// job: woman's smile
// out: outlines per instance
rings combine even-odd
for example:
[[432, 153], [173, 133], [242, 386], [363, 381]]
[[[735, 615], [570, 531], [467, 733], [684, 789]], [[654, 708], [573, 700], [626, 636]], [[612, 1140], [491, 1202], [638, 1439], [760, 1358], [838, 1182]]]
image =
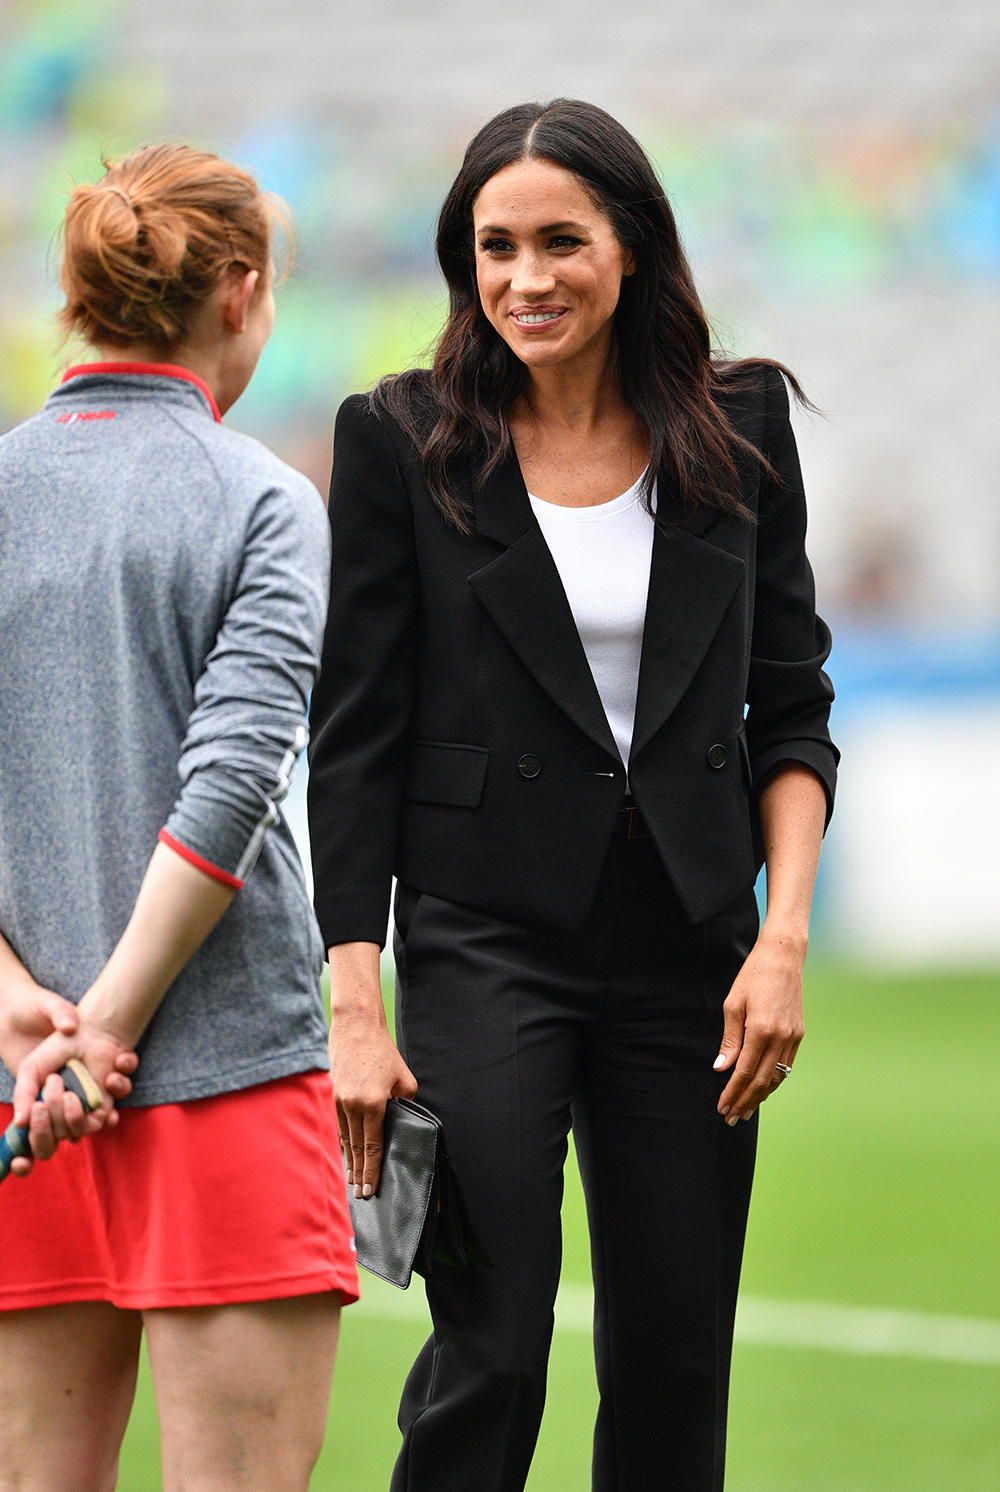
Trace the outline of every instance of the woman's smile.
[[474, 203], [475, 269], [480, 300], [485, 316], [522, 362], [539, 369], [570, 363], [596, 345], [610, 344], [612, 324], [623, 276], [632, 272], [631, 256], [622, 249], [610, 221], [581, 180], [571, 172], [544, 159], [521, 159], [500, 170], [483, 185]]
[[565, 318], [567, 312], [567, 307], [547, 307], [537, 308], [518, 307], [510, 312], [510, 316], [518, 327], [533, 333], [548, 329]]

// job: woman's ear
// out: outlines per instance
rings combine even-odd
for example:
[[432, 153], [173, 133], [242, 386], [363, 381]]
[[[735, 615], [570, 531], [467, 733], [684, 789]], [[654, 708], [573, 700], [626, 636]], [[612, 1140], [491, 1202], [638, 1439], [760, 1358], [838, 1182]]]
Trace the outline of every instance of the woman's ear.
[[[249, 270], [233, 277], [225, 297], [223, 309], [224, 319], [230, 329], [238, 334], [242, 334], [246, 329], [248, 311], [260, 277], [259, 270]], [[243, 266], [233, 266], [242, 270]]]

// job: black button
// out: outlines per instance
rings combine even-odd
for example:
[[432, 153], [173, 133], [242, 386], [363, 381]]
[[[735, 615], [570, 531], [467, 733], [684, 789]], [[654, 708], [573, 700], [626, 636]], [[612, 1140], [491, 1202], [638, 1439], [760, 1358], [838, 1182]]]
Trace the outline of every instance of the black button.
[[712, 768], [719, 769], [725, 765], [727, 760], [727, 754], [725, 748], [720, 744], [714, 744], [709, 748], [708, 755], [708, 760], [709, 764]]
[[527, 753], [518, 760], [517, 769], [521, 776], [526, 779], [533, 779], [541, 773], [541, 761], [535, 754]]

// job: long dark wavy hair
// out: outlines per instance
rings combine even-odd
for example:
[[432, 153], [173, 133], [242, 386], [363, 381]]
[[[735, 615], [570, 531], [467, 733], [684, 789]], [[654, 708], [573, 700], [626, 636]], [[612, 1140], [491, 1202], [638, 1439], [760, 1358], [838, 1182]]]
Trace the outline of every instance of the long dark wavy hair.
[[529, 387], [528, 371], [487, 319], [480, 301], [476, 280], [473, 207], [480, 190], [493, 175], [520, 159], [541, 159], [565, 168], [581, 180], [610, 221], [621, 246], [634, 257], [635, 273], [623, 279], [614, 321], [617, 377], [624, 400], [646, 427], [651, 448], [644, 493], [648, 504], [656, 477], [688, 504], [753, 518], [740, 499], [739, 467], [750, 461], [768, 467], [767, 459], [734, 431], [718, 399], [729, 388], [758, 380], [766, 367], [779, 369], [803, 403], [808, 403], [795, 377], [782, 364], [763, 358], [724, 360], [713, 353], [709, 324], [701, 306], [670, 204], [641, 145], [618, 121], [594, 104], [559, 98], [549, 104], [521, 104], [496, 115], [473, 138], [440, 213], [436, 243], [438, 259], [449, 289], [449, 312], [430, 370], [416, 369], [382, 379], [373, 393], [374, 410], [392, 416], [417, 446], [429, 490], [447, 521], [468, 532], [471, 518], [459, 495], [459, 477], [471, 467], [484, 482], [513, 448], [506, 412]]

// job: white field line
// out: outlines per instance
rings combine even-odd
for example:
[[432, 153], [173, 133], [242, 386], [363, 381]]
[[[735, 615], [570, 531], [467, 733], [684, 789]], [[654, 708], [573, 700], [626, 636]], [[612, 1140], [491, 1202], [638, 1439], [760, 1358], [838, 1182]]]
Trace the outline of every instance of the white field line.
[[[742, 1297], [736, 1319], [736, 1341], [758, 1345], [813, 1348], [864, 1355], [894, 1356], [971, 1364], [1000, 1365], [1000, 1321], [825, 1303]], [[422, 1282], [418, 1278], [405, 1293], [362, 1271], [362, 1299], [348, 1314], [430, 1323]], [[556, 1301], [556, 1330], [591, 1332], [594, 1296], [586, 1285], [562, 1284]]]

